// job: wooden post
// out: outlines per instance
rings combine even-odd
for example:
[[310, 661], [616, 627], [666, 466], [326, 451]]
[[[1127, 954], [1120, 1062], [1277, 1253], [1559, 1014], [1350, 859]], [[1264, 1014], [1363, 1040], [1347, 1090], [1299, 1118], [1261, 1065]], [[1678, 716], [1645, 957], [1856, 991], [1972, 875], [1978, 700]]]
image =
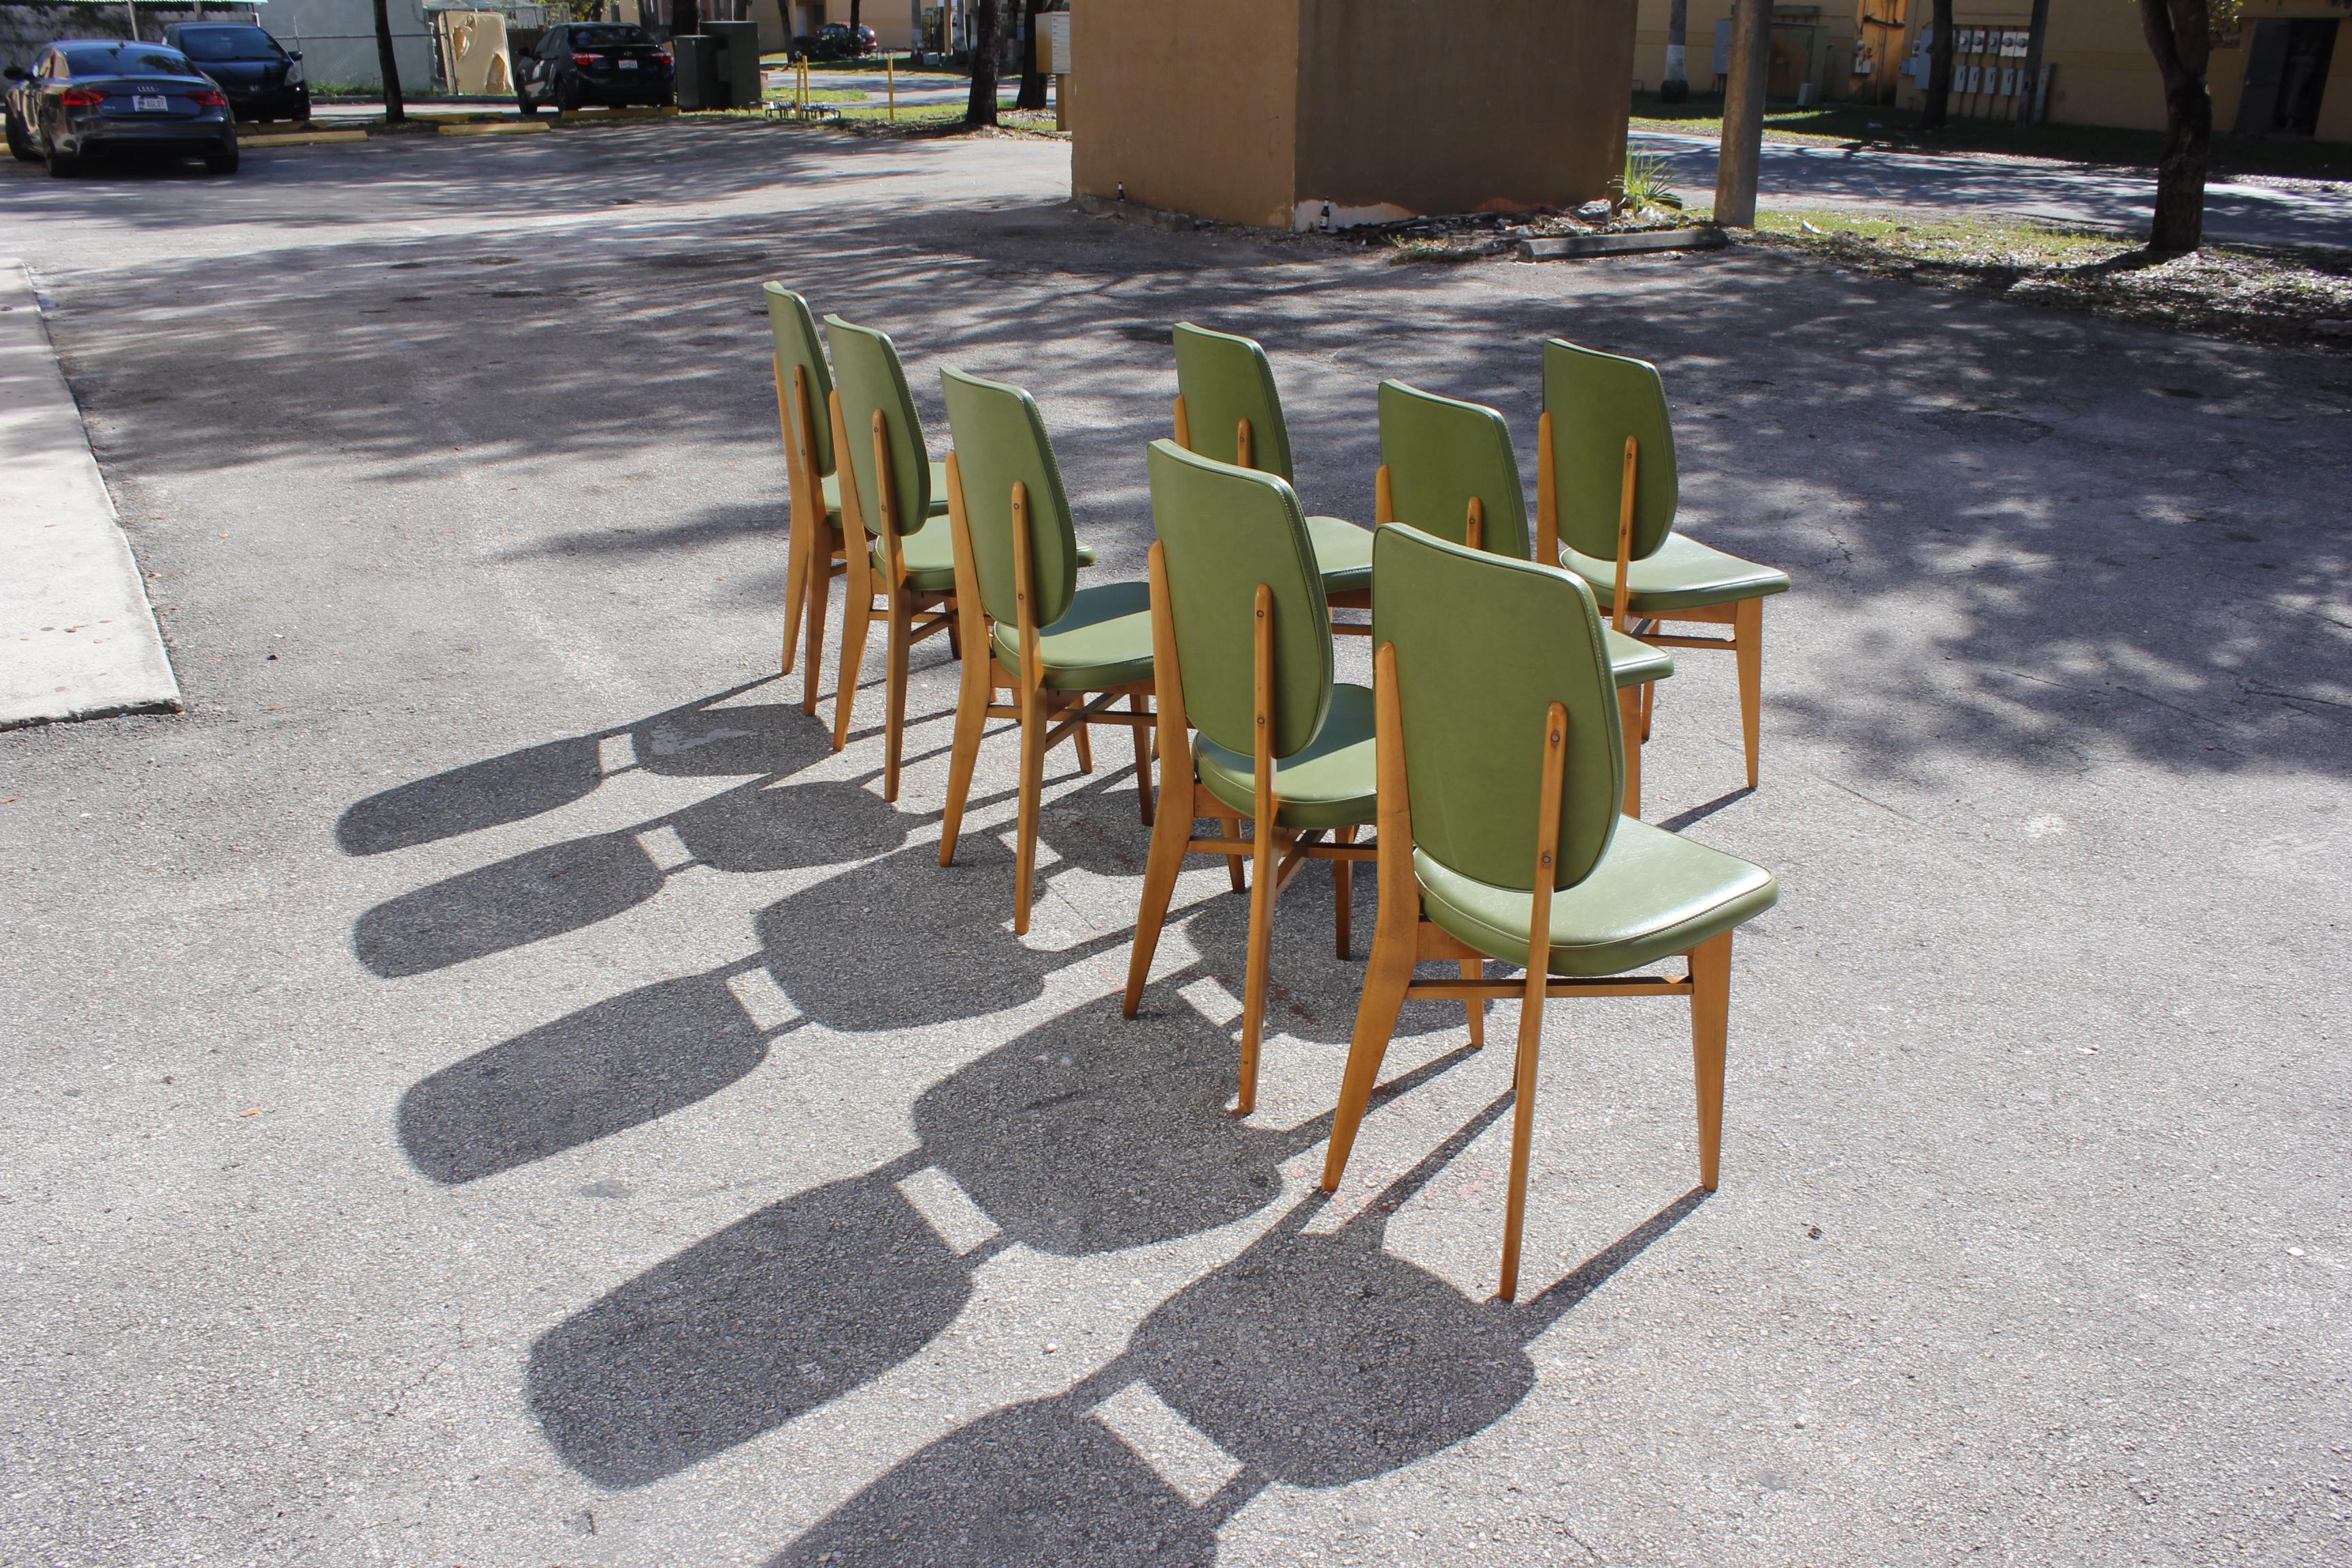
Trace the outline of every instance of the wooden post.
[[896, 117], [895, 76], [895, 57], [886, 57], [886, 68], [887, 75], [888, 108], [887, 116], [890, 121], [895, 122]]
[[1765, 99], [1769, 67], [1771, 0], [1738, 0], [1735, 11], [1719, 153], [1718, 173], [1713, 216], [1718, 227], [1754, 227]]

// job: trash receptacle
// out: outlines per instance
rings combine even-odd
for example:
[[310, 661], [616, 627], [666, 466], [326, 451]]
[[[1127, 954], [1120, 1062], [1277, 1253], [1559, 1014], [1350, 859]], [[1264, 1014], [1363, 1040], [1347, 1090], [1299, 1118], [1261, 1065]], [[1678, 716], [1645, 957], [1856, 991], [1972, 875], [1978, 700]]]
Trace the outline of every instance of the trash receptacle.
[[726, 108], [719, 68], [719, 40], [708, 35], [677, 35], [669, 41], [674, 56], [677, 107], [684, 113]]
[[725, 108], [751, 109], [759, 107], [762, 96], [759, 41], [759, 24], [751, 21], [713, 21], [706, 24], [705, 33], [717, 39], [719, 47], [715, 75], [725, 96]]

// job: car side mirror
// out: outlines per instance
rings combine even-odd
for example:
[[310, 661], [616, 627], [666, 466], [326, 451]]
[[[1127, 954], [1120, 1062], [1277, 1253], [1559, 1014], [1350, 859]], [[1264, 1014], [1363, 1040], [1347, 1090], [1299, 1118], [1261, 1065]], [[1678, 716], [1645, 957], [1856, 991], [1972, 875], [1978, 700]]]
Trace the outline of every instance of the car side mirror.
[[303, 59], [303, 51], [297, 50], [288, 52], [288, 59], [298, 62]]
[[10, 80], [17, 80], [29, 79], [27, 73], [21, 67], [10, 66], [0, 71], [0, 76]]

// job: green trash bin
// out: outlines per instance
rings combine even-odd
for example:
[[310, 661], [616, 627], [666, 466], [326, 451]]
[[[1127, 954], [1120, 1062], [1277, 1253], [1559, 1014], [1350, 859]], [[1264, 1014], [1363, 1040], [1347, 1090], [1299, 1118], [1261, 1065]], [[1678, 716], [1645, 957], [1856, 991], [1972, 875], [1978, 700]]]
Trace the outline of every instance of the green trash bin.
[[719, 73], [719, 40], [706, 34], [674, 36], [670, 41], [675, 65], [677, 106], [682, 113], [726, 108], [724, 87]]
[[759, 24], [750, 21], [714, 21], [705, 24], [705, 33], [717, 40], [719, 52], [715, 70], [716, 79], [724, 97], [724, 107], [751, 110], [760, 106], [762, 95], [759, 42]]

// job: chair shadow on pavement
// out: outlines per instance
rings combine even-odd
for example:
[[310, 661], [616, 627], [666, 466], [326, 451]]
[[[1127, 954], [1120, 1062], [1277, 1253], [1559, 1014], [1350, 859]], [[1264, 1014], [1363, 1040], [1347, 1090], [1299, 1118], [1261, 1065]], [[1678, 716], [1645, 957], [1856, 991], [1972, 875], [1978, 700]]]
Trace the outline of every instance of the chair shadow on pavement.
[[[964, 1309], [975, 1268], [1014, 1242], [1056, 1256], [1079, 1256], [1163, 1242], [1248, 1217], [1279, 1196], [1281, 1163], [1325, 1137], [1328, 1115], [1289, 1131], [1252, 1127], [1225, 1114], [1236, 1075], [1231, 1043], [1196, 1014], [1139, 1026], [1118, 1019], [1116, 999], [1103, 999], [1020, 1037], [949, 1077], [918, 1100], [912, 1117], [922, 1145], [881, 1169], [802, 1193], [752, 1215], [622, 1286], [542, 1336], [530, 1351], [526, 1389], [547, 1438], [574, 1468], [602, 1485], [628, 1488], [656, 1481], [837, 1398], [919, 1352]], [[995, 1233], [956, 1247], [917, 1207], [924, 1172], [942, 1173], [975, 1202]], [[1396, 1080], [1388, 1092], [1405, 1092], [1458, 1061], [1458, 1051]]]
[[667, 776], [762, 775], [772, 779], [788, 775], [831, 754], [825, 730], [787, 703], [719, 707], [768, 681], [762, 678], [614, 729], [540, 743], [381, 791], [347, 807], [335, 825], [337, 847], [352, 857], [374, 856], [528, 819], [584, 798], [606, 779], [603, 743], [628, 736], [636, 760], [613, 772], [638, 770]]
[[[1270, 1484], [1330, 1489], [1388, 1473], [1471, 1438], [1513, 1411], [1536, 1382], [1527, 1345], [1694, 1210], [1706, 1194], [1697, 1188], [1673, 1201], [1531, 1302], [1474, 1302], [1440, 1279], [1381, 1249], [1385, 1219], [1507, 1108], [1506, 1095], [1333, 1233], [1305, 1230], [1322, 1201], [1310, 1195], [1241, 1256], [1180, 1292], [1145, 1320], [1119, 1358], [1068, 1392], [999, 1410], [939, 1440], [893, 1468], [772, 1559], [768, 1568], [1104, 1568], [1119, 1563], [1207, 1565], [1216, 1561], [1215, 1530]], [[1155, 1439], [1180, 1430], [1172, 1420], [1135, 1426], [1118, 1407], [1139, 1405], [1181, 1418], [1176, 1465], [1153, 1453]]]

